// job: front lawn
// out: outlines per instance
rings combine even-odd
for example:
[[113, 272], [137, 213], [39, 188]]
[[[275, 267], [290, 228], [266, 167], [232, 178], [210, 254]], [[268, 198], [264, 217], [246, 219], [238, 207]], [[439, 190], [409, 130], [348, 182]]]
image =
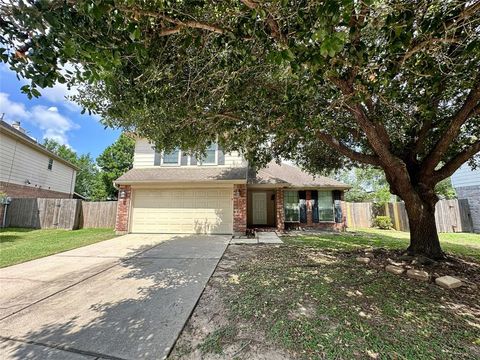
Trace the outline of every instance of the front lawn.
[[34, 259], [77, 248], [115, 237], [113, 229], [83, 229], [70, 231], [68, 230], [38, 230], [22, 228], [7, 228], [5, 229], [0, 229], [0, 267], [8, 266]]
[[[408, 247], [409, 239], [409, 233], [400, 231], [390, 230], [368, 229], [356, 229], [343, 233], [329, 233], [311, 234], [305, 233], [300, 236], [288, 237], [284, 237], [283, 241], [287, 243], [298, 244], [303, 244], [325, 249], [338, 250], [352, 250], [366, 247], [367, 246], [380, 247], [392, 250], [404, 250]], [[442, 248], [447, 254], [455, 255], [468, 256], [474, 258], [480, 263], [480, 234], [466, 233], [440, 233], [439, 235]]]
[[[393, 231], [362, 230], [345, 234], [318, 234], [283, 238], [286, 244], [279, 246], [230, 245], [220, 262], [172, 353], [172, 359], [215, 359], [222, 358], [255, 359], [467, 359], [480, 358], [480, 264], [476, 259], [480, 259], [480, 235], [464, 234], [441, 234], [442, 244], [451, 257], [448, 263], [438, 264], [426, 269], [434, 276], [455, 275], [470, 281], [464, 286], [454, 290], [445, 290], [431, 282], [424, 282], [410, 279], [405, 275], [393, 275], [385, 271], [381, 262], [406, 248], [408, 235]], [[375, 257], [369, 265], [360, 264], [354, 259], [372, 245]]]

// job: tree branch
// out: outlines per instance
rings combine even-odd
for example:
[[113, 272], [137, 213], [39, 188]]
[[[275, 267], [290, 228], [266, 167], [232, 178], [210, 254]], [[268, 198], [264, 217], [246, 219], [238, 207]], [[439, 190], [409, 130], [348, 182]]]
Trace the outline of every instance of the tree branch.
[[450, 44], [459, 42], [459, 39], [453, 38], [433, 38], [431, 39], [427, 39], [418, 43], [408, 50], [399, 61], [400, 66], [401, 65], [416, 53], [426, 49], [424, 48], [432, 44], [441, 43], [445, 43]]
[[[286, 46], [287, 41], [285, 37], [281, 31], [280, 26], [278, 22], [273, 16], [270, 12], [267, 11], [268, 15], [265, 21], [270, 31], [271, 36], [281, 44]], [[257, 9], [260, 5], [260, 4], [253, 0], [240, 0], [247, 8], [252, 9]]]
[[442, 180], [450, 176], [464, 163], [471, 158], [480, 151], [480, 139], [471, 145], [471, 146], [455, 156], [442, 167], [438, 170], [434, 172], [433, 178], [435, 183], [437, 183]]
[[478, 1], [474, 1], [469, 5], [460, 13], [458, 17], [452, 19], [445, 23], [445, 28], [446, 30], [450, 30], [453, 26], [457, 25], [458, 26], [459, 25], [465, 20], [474, 15], [480, 11], [480, 2]]
[[475, 114], [480, 101], [480, 73], [477, 75], [471, 90], [467, 96], [463, 104], [453, 117], [447, 129], [440, 137], [436, 144], [430, 152], [423, 162], [423, 172], [422, 177], [428, 178], [432, 173], [452, 142], [458, 134], [463, 124], [467, 121], [469, 117]]
[[364, 154], [353, 150], [341, 143], [335, 138], [327, 134], [319, 131], [316, 135], [318, 139], [336, 149], [343, 155], [353, 160], [367, 164], [376, 166], [380, 166], [380, 163], [378, 157], [373, 155]]
[[353, 102], [349, 100], [354, 94], [353, 85], [350, 85], [347, 81], [337, 78], [332, 77], [328, 79], [333, 82], [340, 90], [344, 96], [346, 96], [350, 106], [346, 107], [352, 114], [356, 122], [364, 132], [373, 150], [382, 160], [386, 164], [392, 165], [397, 162], [397, 158], [393, 156], [389, 150], [389, 140], [388, 135], [382, 124], [372, 122], [365, 113], [363, 107], [357, 102]]
[[[158, 18], [164, 20], [168, 22], [176, 25], [180, 28], [183, 27], [200, 29], [220, 34], [225, 34], [226, 30], [216, 25], [209, 24], [197, 21], [186, 21], [177, 19], [163, 13], [159, 12], [146, 10], [135, 8], [129, 8], [118, 5], [114, 8], [125, 13], [133, 15], [135, 18], [139, 16], [144, 16]], [[177, 31], [172, 33], [179, 32]]]

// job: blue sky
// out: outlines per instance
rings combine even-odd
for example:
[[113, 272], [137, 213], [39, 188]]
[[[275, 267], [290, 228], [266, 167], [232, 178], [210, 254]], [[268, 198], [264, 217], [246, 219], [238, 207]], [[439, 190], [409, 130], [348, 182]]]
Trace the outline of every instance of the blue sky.
[[4, 120], [10, 123], [15, 120], [21, 122], [21, 126], [26, 129], [28, 134], [41, 143], [45, 137], [52, 138], [61, 143], [69, 146], [80, 154], [89, 153], [95, 158], [109, 145], [115, 141], [120, 134], [120, 130], [106, 129], [99, 122], [99, 117], [81, 114], [81, 108], [64, 97], [74, 93], [75, 89], [69, 91], [65, 85], [59, 84], [52, 88], [40, 90], [42, 94], [40, 98], [29, 100], [26, 95], [21, 93], [20, 88], [26, 81], [19, 81], [14, 73], [4, 64], [0, 64], [0, 114], [5, 113]]

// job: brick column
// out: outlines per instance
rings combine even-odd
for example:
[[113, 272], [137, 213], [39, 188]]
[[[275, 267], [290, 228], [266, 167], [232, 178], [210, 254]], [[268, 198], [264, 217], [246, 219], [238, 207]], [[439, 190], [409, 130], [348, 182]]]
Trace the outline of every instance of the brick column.
[[247, 189], [246, 184], [235, 184], [233, 192], [233, 230], [235, 235], [245, 235], [247, 228]]
[[307, 222], [307, 226], [312, 226], [313, 224], [312, 201], [311, 203], [311, 192], [310, 190], [306, 190], [306, 208]]
[[[119, 188], [119, 194], [117, 204], [117, 209], [116, 220], [115, 231], [117, 235], [122, 235], [128, 233], [129, 225], [129, 215], [131, 200], [131, 187], [128, 185], [120, 185]], [[121, 195], [122, 191], [125, 193], [123, 197]]]
[[275, 198], [276, 206], [276, 227], [278, 231], [283, 231], [285, 227], [285, 222], [284, 224], [285, 219], [284, 212], [284, 193], [283, 189], [276, 189], [276, 194]]

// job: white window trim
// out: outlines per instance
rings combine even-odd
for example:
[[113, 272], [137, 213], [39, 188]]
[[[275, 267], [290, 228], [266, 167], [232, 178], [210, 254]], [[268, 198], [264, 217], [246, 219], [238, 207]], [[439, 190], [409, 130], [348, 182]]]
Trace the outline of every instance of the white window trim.
[[218, 160], [219, 154], [218, 147], [218, 143], [215, 143], [216, 147], [215, 152], [215, 161], [211, 163], [206, 163], [202, 161], [198, 161], [200, 160], [198, 158], [197, 161], [196, 165], [192, 165], [191, 162], [192, 156], [189, 155], [188, 157], [188, 161], [187, 162], [188, 166], [214, 166], [218, 165]]
[[[331, 196], [332, 204], [332, 219], [334, 220], [320, 220], [320, 218], [318, 224], [319, 223], [335, 223], [335, 209], [333, 195], [333, 191], [325, 190], [317, 190], [318, 193], [323, 192], [329, 192]], [[318, 210], [320, 213], [320, 208]], [[320, 217], [320, 215], [318, 216]]]
[[201, 160], [200, 165], [205, 166], [213, 166], [218, 165], [218, 143], [215, 143], [215, 158], [214, 162], [210, 163], [206, 163], [202, 161]]
[[161, 160], [160, 165], [163, 166], [180, 166], [181, 162], [181, 150], [178, 150], [178, 152], [177, 163], [164, 163], [164, 156], [165, 152], [162, 151], [161, 156]]
[[[298, 190], [285, 190], [285, 192], [297, 192], [297, 197], [298, 199], [296, 208], [297, 206], [298, 210], [298, 220], [288, 220], [284, 219], [284, 222], [287, 223], [300, 223], [300, 210], [299, 199], [300, 201], [298, 194]], [[284, 213], [285, 211], [285, 195], [284, 197]]]

